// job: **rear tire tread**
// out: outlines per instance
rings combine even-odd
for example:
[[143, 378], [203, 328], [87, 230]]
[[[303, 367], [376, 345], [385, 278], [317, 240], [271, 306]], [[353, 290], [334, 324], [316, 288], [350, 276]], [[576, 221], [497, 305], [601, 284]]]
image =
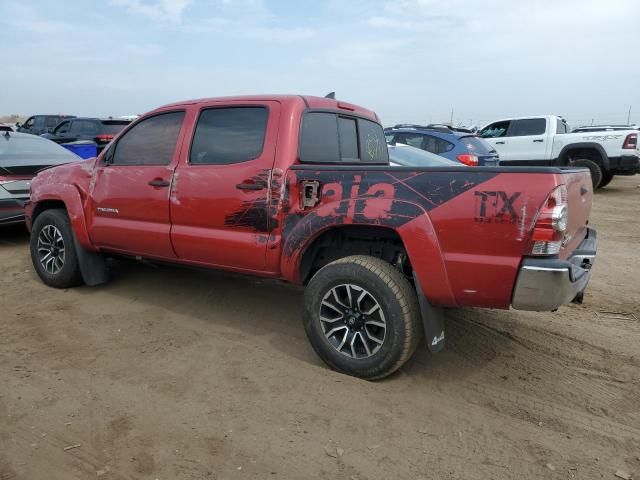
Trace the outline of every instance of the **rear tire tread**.
[[415, 290], [403, 274], [392, 265], [385, 261], [377, 258], [364, 255], [355, 255], [342, 258], [330, 263], [318, 271], [311, 280], [308, 289], [323, 271], [339, 266], [353, 264], [368, 270], [384, 283], [398, 302], [401, 312], [400, 318], [404, 332], [404, 341], [401, 347], [401, 352], [393, 363], [361, 372], [356, 373], [346, 371], [338, 365], [316, 345], [315, 341], [310, 336], [310, 340], [314, 349], [323, 360], [332, 368], [336, 370], [370, 380], [376, 380], [386, 377], [397, 370], [412, 356], [420, 342], [422, 331], [420, 320], [420, 311]]

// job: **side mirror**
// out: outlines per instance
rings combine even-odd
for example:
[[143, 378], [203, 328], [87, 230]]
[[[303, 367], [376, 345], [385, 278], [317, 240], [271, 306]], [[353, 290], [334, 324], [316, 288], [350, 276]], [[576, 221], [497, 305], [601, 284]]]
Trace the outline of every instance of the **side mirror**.
[[24, 125], [20, 122], [16, 122], [15, 125], [16, 128], [20, 128]]

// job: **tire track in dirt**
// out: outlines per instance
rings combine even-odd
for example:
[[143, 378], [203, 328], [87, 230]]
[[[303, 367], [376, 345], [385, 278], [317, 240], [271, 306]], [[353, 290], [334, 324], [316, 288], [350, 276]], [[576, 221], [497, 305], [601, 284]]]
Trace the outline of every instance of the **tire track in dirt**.
[[[464, 364], [484, 362], [481, 370], [456, 387], [467, 400], [473, 403], [494, 403], [512, 412], [522, 410], [535, 417], [555, 418], [560, 422], [612, 437], [640, 440], [640, 389], [637, 379], [633, 379], [633, 371], [614, 376], [606, 365], [611, 358], [620, 356], [599, 347], [571, 338], [519, 324], [511, 331], [488, 325], [481, 320], [469, 319], [466, 311], [460, 318], [449, 318], [451, 336], [450, 349], [455, 352], [459, 362]], [[525, 329], [533, 337], [542, 338], [539, 343], [511, 332]], [[629, 363], [633, 365], [636, 359], [614, 358], [613, 364]], [[584, 359], [585, 353], [603, 361], [602, 366]], [[571, 354], [576, 350], [580, 352], [581, 359]]]
[[[103, 469], [108, 461], [95, 455], [92, 448], [87, 448], [82, 441], [76, 441], [80, 436], [74, 435], [72, 431], [63, 436], [55, 433], [49, 434], [43, 438], [18, 428], [13, 437], [17, 451], [32, 452], [37, 453], [37, 463], [46, 464], [51, 472], [64, 472], [79, 479], [94, 478], [98, 471]], [[131, 476], [121, 474], [117, 470], [110, 469], [108, 478], [118, 480], [135, 480]], [[64, 448], [80, 443], [80, 447], [65, 451]]]

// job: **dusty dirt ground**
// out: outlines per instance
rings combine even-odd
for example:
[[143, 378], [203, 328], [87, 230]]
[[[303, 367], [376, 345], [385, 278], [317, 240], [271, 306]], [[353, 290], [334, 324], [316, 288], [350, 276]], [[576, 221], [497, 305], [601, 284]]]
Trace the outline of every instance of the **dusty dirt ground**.
[[422, 348], [403, 370], [383, 382], [370, 383], [332, 372], [319, 361], [306, 341], [300, 319], [301, 291], [285, 285], [214, 272], [202, 272], [119, 261], [113, 264], [113, 281], [105, 286], [61, 291], [47, 288], [37, 279], [30, 264], [27, 233], [19, 227], [0, 232], [0, 479], [235, 479], [252, 478], [411, 479], [612, 478], [619, 469], [640, 478], [640, 228], [640, 177], [619, 178], [596, 196], [592, 223], [599, 231], [599, 255], [585, 305], [572, 305], [550, 314], [468, 309], [448, 312], [448, 348], [436, 356]]

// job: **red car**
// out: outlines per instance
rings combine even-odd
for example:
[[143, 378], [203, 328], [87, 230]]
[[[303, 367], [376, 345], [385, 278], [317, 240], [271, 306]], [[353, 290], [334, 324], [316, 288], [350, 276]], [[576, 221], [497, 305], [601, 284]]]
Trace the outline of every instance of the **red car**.
[[368, 379], [382, 378], [396, 370], [409, 358], [423, 336], [432, 352], [443, 348], [445, 335], [441, 307], [472, 306], [506, 309], [553, 310], [568, 302], [582, 300], [596, 252], [596, 232], [587, 227], [593, 193], [588, 169], [441, 166], [433, 167], [390, 167], [384, 133], [375, 112], [333, 99], [294, 95], [216, 98], [175, 103], [152, 111], [124, 130], [96, 160], [44, 170], [33, 180], [31, 201], [27, 208], [33, 265], [41, 279], [51, 287], [66, 288], [83, 282], [94, 286], [107, 280], [104, 255], [123, 255], [158, 261], [236, 271], [305, 285], [304, 326], [314, 349], [333, 369]]

